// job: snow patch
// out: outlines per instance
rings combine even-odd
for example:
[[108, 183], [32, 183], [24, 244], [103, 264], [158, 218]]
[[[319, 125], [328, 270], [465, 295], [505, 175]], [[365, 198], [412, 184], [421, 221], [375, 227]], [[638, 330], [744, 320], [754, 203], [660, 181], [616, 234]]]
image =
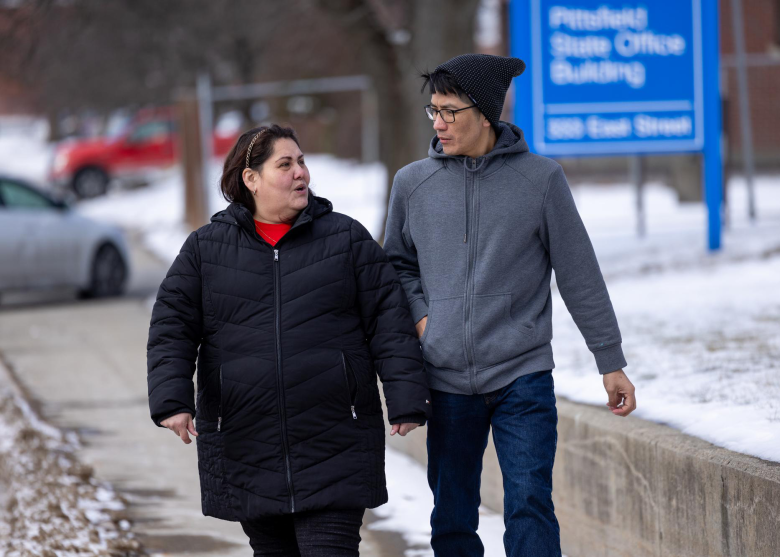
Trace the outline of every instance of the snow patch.
[[37, 418], [25, 401], [8, 393], [0, 393], [0, 555], [7, 557], [24, 557], [46, 555], [61, 557], [130, 557], [144, 554], [140, 543], [134, 538], [124, 502], [108, 484], [100, 483], [95, 479], [91, 468], [80, 463], [74, 456], [75, 447], [68, 436]]
[[21, 116], [1, 116], [0, 121], [0, 174], [23, 179], [44, 187], [54, 152], [54, 145], [47, 143], [48, 125], [44, 119]]

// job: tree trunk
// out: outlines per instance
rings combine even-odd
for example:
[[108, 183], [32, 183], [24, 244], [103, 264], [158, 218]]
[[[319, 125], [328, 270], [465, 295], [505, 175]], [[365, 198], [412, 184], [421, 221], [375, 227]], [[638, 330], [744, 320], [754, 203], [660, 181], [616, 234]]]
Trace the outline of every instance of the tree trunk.
[[415, 142], [419, 152], [418, 159], [427, 156], [428, 146], [435, 132], [432, 128], [432, 122], [424, 115], [423, 106], [430, 103], [430, 95], [427, 89], [421, 93], [420, 89], [423, 82], [419, 77], [422, 72], [433, 71], [437, 66], [458, 55], [474, 52], [474, 40], [477, 10], [481, 0], [427, 0], [412, 3], [411, 23], [412, 39], [410, 43], [413, 67], [407, 68], [407, 98], [414, 106], [415, 116], [415, 126], [409, 130], [415, 135]]
[[63, 139], [59, 123], [61, 122], [57, 114], [57, 111], [49, 109], [50, 110], [46, 110], [45, 114], [49, 127], [48, 142], [55, 142], [59, 141]]
[[[427, 91], [421, 93], [420, 73], [434, 68], [452, 57], [473, 51], [476, 14], [480, 0], [408, 0], [405, 5], [406, 19], [410, 22], [408, 43], [392, 43], [393, 32], [401, 30], [382, 18], [370, 0], [339, 1], [331, 0], [320, 0], [320, 6], [342, 24], [349, 37], [354, 39], [354, 51], [362, 53], [364, 70], [371, 76], [378, 95], [380, 115], [380, 159], [388, 171], [383, 220], [386, 220], [390, 192], [395, 174], [403, 166], [427, 156], [428, 145], [433, 135], [432, 124], [424, 114], [423, 107], [430, 100]], [[383, 231], [378, 241], [383, 242]]]

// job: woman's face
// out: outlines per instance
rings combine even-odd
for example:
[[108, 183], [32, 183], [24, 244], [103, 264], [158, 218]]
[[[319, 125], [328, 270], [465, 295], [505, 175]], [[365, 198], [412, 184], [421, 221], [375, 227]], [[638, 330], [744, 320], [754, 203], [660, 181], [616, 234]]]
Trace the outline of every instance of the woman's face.
[[304, 162], [304, 155], [294, 140], [283, 138], [275, 141], [272, 154], [265, 162], [258, 172], [251, 169], [245, 169], [243, 175], [245, 185], [253, 192], [256, 204], [255, 219], [273, 223], [294, 221], [297, 216], [308, 204], [308, 186], [310, 179], [309, 171]]

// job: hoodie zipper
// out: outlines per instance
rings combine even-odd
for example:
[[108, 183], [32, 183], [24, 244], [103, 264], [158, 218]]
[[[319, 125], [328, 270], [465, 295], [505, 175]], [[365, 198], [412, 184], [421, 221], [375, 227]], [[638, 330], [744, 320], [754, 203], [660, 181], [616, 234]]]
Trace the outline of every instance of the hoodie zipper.
[[286, 471], [286, 476], [291, 505], [291, 513], [295, 513], [295, 503], [288, 444], [286, 424], [286, 409], [282, 367], [281, 338], [281, 283], [279, 261], [279, 250], [274, 248], [274, 263], [273, 268], [274, 272], [275, 318], [276, 346], [277, 365], [278, 401], [280, 412], [280, 417], [282, 442]]
[[[475, 362], [473, 347], [473, 337], [471, 328], [473, 307], [472, 298], [472, 292], [474, 280], [476, 255], [477, 255], [476, 226], [476, 209], [475, 205], [476, 191], [476, 182], [475, 173], [471, 172], [470, 180], [472, 185], [471, 190], [470, 202], [467, 207], [470, 211], [470, 218], [467, 219], [468, 227], [471, 232], [472, 236], [471, 240], [468, 244], [467, 261], [467, 277], [466, 288], [464, 333], [466, 337], [466, 353], [469, 370], [470, 385], [473, 393], [477, 393], [476, 379]], [[476, 170], [476, 159], [472, 159], [472, 170]], [[468, 192], [468, 181], [466, 187]]]
[[223, 406], [223, 380], [222, 367], [220, 364], [219, 371], [219, 377], [220, 393], [219, 406], [217, 426], [217, 432], [221, 431], [222, 420]]
[[[350, 403], [350, 409], [352, 416], [353, 420], [357, 420], [357, 416], [356, 414], [355, 407], [357, 399], [357, 394], [358, 388], [357, 379], [354, 373], [350, 367], [348, 372], [348, 367], [346, 361], [346, 359], [343, 352], [341, 353], [342, 359], [343, 369], [347, 390], [348, 395]], [[348, 373], [352, 373], [355, 384], [355, 395], [353, 398], [348, 377]]]

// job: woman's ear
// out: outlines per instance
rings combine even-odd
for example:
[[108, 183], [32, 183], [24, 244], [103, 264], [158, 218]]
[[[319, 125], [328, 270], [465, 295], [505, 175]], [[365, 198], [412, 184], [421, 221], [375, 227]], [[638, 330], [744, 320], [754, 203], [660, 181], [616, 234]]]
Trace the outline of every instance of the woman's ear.
[[245, 168], [242, 172], [242, 180], [245, 186], [251, 190], [253, 190], [258, 186], [255, 182], [256, 172], [249, 168]]
[[245, 186], [249, 189], [253, 196], [257, 196], [257, 190], [259, 183], [259, 173], [249, 168], [245, 168], [242, 172], [242, 179]]

